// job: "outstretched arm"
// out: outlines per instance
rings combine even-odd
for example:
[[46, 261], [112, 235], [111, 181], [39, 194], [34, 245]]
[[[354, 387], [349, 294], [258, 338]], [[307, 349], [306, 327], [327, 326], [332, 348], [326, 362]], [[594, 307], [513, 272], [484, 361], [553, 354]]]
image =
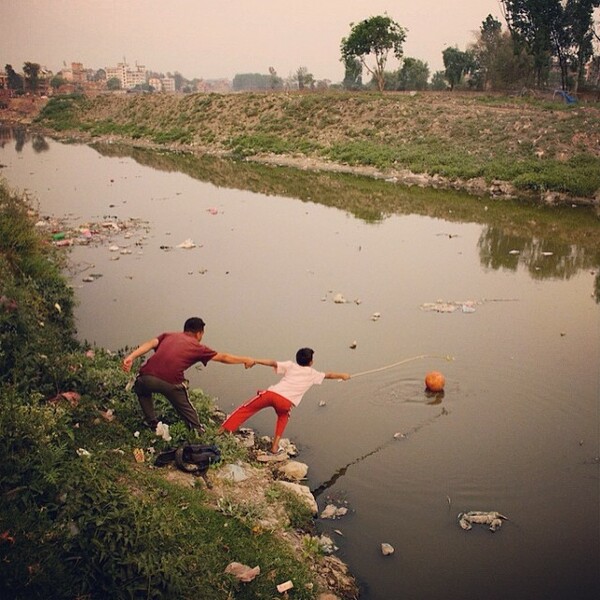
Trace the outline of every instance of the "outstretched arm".
[[220, 362], [224, 364], [244, 364], [246, 369], [253, 367], [256, 364], [262, 364], [255, 359], [245, 356], [239, 356], [226, 353], [218, 353], [211, 359], [214, 361]]
[[277, 363], [275, 360], [269, 359], [255, 359], [255, 364], [271, 367], [276, 369], [277, 367]]
[[154, 349], [158, 346], [159, 342], [158, 338], [154, 338], [142, 344], [123, 359], [122, 368], [125, 372], [129, 372], [135, 359], [141, 356]]
[[351, 375], [347, 373], [328, 372], [326, 373], [325, 374], [325, 379], [347, 380], [351, 378]]

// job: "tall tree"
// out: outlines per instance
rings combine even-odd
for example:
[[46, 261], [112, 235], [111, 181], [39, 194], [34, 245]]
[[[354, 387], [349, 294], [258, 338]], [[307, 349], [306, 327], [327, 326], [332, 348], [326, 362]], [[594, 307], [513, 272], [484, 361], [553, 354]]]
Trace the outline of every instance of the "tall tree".
[[562, 19], [563, 8], [560, 0], [501, 0], [505, 19], [510, 32], [518, 48], [523, 45], [533, 57], [536, 84], [540, 87], [546, 83], [550, 66], [551, 57], [557, 54], [556, 50]]
[[40, 65], [36, 63], [29, 62], [25, 62], [23, 66], [23, 71], [25, 76], [25, 80], [26, 86], [30, 91], [35, 92], [37, 91], [39, 83], [39, 79]]
[[476, 66], [473, 54], [469, 51], [461, 51], [456, 47], [447, 47], [442, 53], [446, 79], [450, 85], [450, 89], [454, 91], [454, 87], [462, 82], [464, 75], [472, 72]]
[[293, 77], [293, 81], [297, 82], [299, 91], [308, 88], [312, 89], [314, 86], [314, 76], [310, 73], [309, 73], [307, 68], [303, 66], [298, 68]]
[[593, 9], [600, 7], [600, 0], [501, 0], [508, 26], [516, 41], [525, 45], [533, 57], [537, 83], [541, 85], [546, 82], [551, 56], [557, 57], [561, 72], [561, 82], [563, 89], [567, 89], [569, 82], [569, 72], [576, 72], [578, 81], [583, 80], [583, 70], [586, 63], [592, 55], [593, 25]]
[[281, 89], [283, 86], [283, 82], [282, 78], [278, 76], [276, 71], [274, 67], [269, 67], [270, 81], [270, 87], [272, 90]]
[[481, 71], [481, 81], [483, 89], [488, 89], [491, 85], [491, 76], [500, 45], [502, 41], [502, 24], [490, 14], [486, 18], [482, 23], [480, 28], [479, 37], [474, 49], [475, 54]]
[[397, 90], [423, 90], [427, 89], [428, 80], [430, 75], [428, 64], [416, 58], [406, 57], [403, 62], [402, 66], [399, 70], [397, 76]]
[[594, 25], [594, 9], [600, 7], [600, 0], [567, 0], [565, 7], [565, 24], [569, 31], [572, 48], [571, 66], [576, 75], [574, 87], [575, 92], [583, 82], [585, 75], [585, 69], [588, 62], [593, 55]]
[[7, 76], [8, 80], [8, 88], [12, 90], [23, 90], [23, 80], [22, 76], [17, 73], [9, 63], [5, 67], [5, 72]]
[[[380, 91], [383, 91], [385, 84], [385, 78], [384, 74], [387, 61], [390, 51], [398, 59], [402, 59], [403, 51], [403, 44], [406, 38], [406, 30], [388, 16], [384, 15], [371, 17], [356, 24], [351, 23], [351, 30], [348, 37], [342, 39], [341, 46], [342, 61], [347, 66], [352, 59], [358, 59], [362, 65], [376, 80]], [[371, 57], [374, 62], [370, 64], [366, 61]]]
[[343, 83], [343, 87], [348, 90], [356, 90], [362, 88], [362, 63], [356, 58], [350, 58], [344, 63], [345, 69]]

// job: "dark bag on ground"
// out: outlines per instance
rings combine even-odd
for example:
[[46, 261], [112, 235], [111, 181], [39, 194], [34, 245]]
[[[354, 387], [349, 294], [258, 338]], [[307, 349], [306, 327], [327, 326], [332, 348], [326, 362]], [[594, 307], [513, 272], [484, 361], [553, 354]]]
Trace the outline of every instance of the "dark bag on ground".
[[173, 448], [162, 452], [158, 454], [155, 460], [155, 466], [162, 467], [174, 462], [179, 469], [185, 472], [203, 477], [207, 483], [206, 474], [211, 464], [215, 464], [221, 461], [221, 453], [219, 448], [215, 445], [191, 444], [183, 444], [177, 448]]

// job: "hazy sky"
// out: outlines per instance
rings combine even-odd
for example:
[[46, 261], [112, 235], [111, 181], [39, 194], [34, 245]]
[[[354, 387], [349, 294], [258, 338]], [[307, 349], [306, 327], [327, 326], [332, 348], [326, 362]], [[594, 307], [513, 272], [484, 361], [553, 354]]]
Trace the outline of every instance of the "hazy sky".
[[[503, 23], [499, 0], [0, 0], [0, 69], [9, 63], [20, 72], [25, 61], [36, 62], [55, 72], [61, 69], [64, 63], [81, 62], [87, 69], [114, 66], [124, 58], [131, 64], [137, 62], [152, 70], [164, 73], [178, 71], [187, 78], [233, 78], [236, 73], [267, 73], [271, 65], [281, 77], [286, 77], [303, 65], [318, 79], [328, 79], [335, 83], [343, 80], [343, 67], [340, 61], [340, 41], [350, 30], [350, 25], [372, 16], [386, 13], [408, 30], [404, 51], [405, 55], [427, 61], [432, 73], [443, 67], [441, 52], [447, 46], [457, 46], [463, 51], [474, 39], [474, 35], [487, 15], [492, 14]], [[389, 62], [390, 71], [398, 65]]]

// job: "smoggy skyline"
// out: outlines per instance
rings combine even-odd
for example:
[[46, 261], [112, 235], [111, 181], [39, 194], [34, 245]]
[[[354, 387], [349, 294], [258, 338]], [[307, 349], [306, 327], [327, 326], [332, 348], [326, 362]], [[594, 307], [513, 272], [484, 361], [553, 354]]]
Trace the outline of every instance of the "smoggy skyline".
[[[269, 67], [274, 67], [278, 75], [285, 78], [304, 65], [317, 79], [328, 79], [335, 83], [343, 79], [344, 72], [340, 57], [340, 40], [350, 33], [350, 25], [372, 16], [386, 13], [408, 31], [403, 54], [427, 62], [432, 73], [443, 68], [442, 51], [449, 46], [458, 46], [462, 51], [474, 40], [483, 20], [490, 13], [504, 24], [500, 3], [496, 0], [392, 0], [223, 0], [217, 3], [200, 0], [172, 0], [168, 2], [153, 0], [0, 0], [0, 67], [10, 63], [19, 72], [25, 61], [35, 62], [55, 72], [72, 62], [81, 62], [87, 68], [104, 68], [125, 60], [131, 64], [139, 63], [152, 70], [165, 73], [178, 71], [187, 78], [232, 78], [238, 73], [268, 73]], [[396, 60], [390, 60], [387, 68], [392, 71], [398, 66]]]

